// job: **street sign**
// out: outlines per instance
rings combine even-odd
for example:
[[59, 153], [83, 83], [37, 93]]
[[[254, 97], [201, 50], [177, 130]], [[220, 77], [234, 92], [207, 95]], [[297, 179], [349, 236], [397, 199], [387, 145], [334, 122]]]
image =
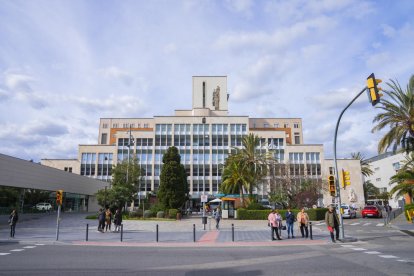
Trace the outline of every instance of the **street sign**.
[[208, 202], [208, 195], [201, 195], [201, 202], [204, 203]]

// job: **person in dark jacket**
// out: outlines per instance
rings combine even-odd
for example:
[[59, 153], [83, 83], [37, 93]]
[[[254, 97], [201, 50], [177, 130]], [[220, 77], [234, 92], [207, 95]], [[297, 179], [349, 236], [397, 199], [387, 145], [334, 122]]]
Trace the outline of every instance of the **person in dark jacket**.
[[15, 234], [15, 230], [16, 224], [18, 220], [18, 214], [16, 210], [17, 209], [13, 209], [9, 217], [9, 220], [8, 220], [10, 227], [10, 237], [13, 238], [14, 238]]
[[292, 238], [296, 238], [295, 237], [293, 233], [293, 229], [294, 223], [296, 221], [296, 217], [294, 213], [293, 212], [292, 213], [290, 208], [289, 207], [285, 215], [286, 223], [287, 225], [288, 239]]
[[99, 211], [98, 216], [98, 231], [103, 232], [105, 228], [105, 210], [101, 208]]
[[114, 218], [115, 231], [119, 231], [120, 229], [120, 227], [122, 223], [122, 214], [120, 209], [117, 209], [115, 213]]
[[325, 215], [325, 220], [328, 230], [329, 230], [332, 242], [336, 243], [335, 242], [334, 233], [333, 233], [335, 229], [336, 240], [339, 240], [339, 224], [340, 226], [339, 218], [336, 212], [331, 205], [330, 207], [329, 205], [328, 210]]

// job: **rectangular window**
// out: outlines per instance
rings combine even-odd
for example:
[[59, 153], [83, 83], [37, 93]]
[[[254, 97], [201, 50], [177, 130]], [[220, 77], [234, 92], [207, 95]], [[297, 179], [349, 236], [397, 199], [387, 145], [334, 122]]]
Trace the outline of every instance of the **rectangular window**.
[[379, 182], [381, 181], [381, 178], [376, 178], [376, 181]]
[[300, 134], [298, 133], [294, 133], [295, 144], [300, 144]]
[[398, 162], [394, 163], [392, 165], [394, 169], [394, 170], [398, 171], [400, 168], [400, 163]]
[[101, 126], [105, 129], [108, 128], [108, 124], [107, 123], [103, 123], [103, 126]]
[[299, 123], [294, 123], [294, 128], [299, 128]]
[[289, 128], [289, 123], [284, 123], [284, 128]]
[[101, 144], [107, 144], [107, 133], [102, 133], [101, 138]]
[[68, 171], [68, 167], [64, 167], [64, 171]]
[[69, 167], [68, 170], [69, 173], [72, 173], [72, 167]]
[[116, 123], [114, 123], [113, 126], [113, 128], [118, 128], [118, 124]]
[[264, 128], [268, 128], [269, 126], [269, 124], [268, 123], [264, 123]]
[[279, 128], [279, 123], [274, 123], [274, 128]]
[[148, 124], [144, 124], [144, 128], [148, 128], [150, 126]]

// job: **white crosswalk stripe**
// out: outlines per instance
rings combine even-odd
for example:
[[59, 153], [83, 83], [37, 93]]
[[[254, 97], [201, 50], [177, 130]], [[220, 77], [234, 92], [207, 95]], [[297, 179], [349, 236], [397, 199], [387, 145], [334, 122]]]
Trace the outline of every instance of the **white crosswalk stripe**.
[[37, 246], [44, 246], [46, 244], [34, 244]]
[[380, 257], [385, 258], [398, 258], [398, 257], [391, 255], [379, 255]]
[[367, 223], [363, 224], [363, 226], [367, 226], [372, 224], [370, 223]]
[[349, 224], [352, 225], [359, 225], [361, 223], [351, 223], [353, 224]]
[[384, 226], [384, 223], [380, 223], [375, 226]]
[[340, 245], [343, 247], [350, 248], [354, 247], [354, 245]]
[[24, 249], [14, 249], [9, 251], [16, 252], [18, 252], [26, 250]]
[[36, 246], [26, 246], [22, 248], [31, 249], [32, 248], [36, 248]]
[[323, 223], [314, 224], [319, 226], [320, 225], [325, 225], [327, 223], [323, 222]]
[[367, 251], [363, 253], [370, 254], [382, 254], [380, 252], [376, 251]]
[[363, 251], [367, 249], [362, 248], [350, 248], [353, 250], [358, 251]]
[[0, 253], [0, 257], [1, 256], [9, 255], [11, 253]]

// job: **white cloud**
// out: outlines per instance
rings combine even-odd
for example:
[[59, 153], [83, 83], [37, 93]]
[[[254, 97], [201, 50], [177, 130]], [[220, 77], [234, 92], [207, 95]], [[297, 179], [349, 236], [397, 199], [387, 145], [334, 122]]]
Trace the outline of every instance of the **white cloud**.
[[115, 79], [120, 80], [123, 84], [130, 87], [133, 81], [133, 76], [129, 73], [115, 66], [109, 66], [111, 67], [107, 67], [100, 70], [100, 73], [107, 78], [111, 79]]
[[389, 38], [393, 38], [396, 34], [396, 30], [392, 27], [386, 24], [382, 24], [381, 26], [383, 31], [384, 36], [388, 37]]
[[253, 15], [252, 11], [253, 5], [253, 0], [225, 0], [226, 5], [229, 10], [233, 12], [240, 13], [247, 17], [247, 18], [251, 18]]

